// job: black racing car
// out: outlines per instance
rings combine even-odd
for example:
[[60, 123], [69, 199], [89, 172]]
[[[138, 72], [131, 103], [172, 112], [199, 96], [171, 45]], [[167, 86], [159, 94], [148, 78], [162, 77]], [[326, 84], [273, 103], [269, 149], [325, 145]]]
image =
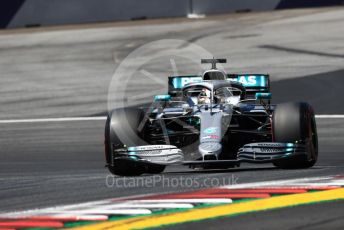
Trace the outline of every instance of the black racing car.
[[316, 163], [318, 155], [318, 144], [316, 124], [313, 110], [311, 106], [305, 102], [289, 103], [274, 105], [270, 103], [271, 97], [269, 76], [262, 74], [227, 74], [223, 71], [216, 68], [216, 63], [225, 63], [227, 59], [202, 59], [202, 63], [212, 64], [212, 68], [206, 71], [200, 76], [171, 76], [168, 81], [169, 87], [168, 95], [156, 95], [151, 106], [138, 108], [115, 109], [109, 113], [105, 128], [105, 143], [106, 165], [112, 174], [127, 176], [139, 175], [145, 173], [161, 173], [167, 165], [181, 164], [199, 168], [227, 168], [239, 166], [241, 162], [262, 163], [270, 162], [280, 168], [310, 168]]

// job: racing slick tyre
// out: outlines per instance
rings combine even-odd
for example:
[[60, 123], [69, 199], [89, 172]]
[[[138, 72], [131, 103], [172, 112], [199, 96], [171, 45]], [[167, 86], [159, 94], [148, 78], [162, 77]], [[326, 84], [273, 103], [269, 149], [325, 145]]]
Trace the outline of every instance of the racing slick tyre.
[[142, 142], [137, 133], [137, 128], [142, 117], [142, 113], [140, 109], [132, 108], [127, 108], [125, 109], [118, 109], [114, 110], [108, 115], [105, 127], [105, 152], [106, 160], [109, 171], [113, 174], [123, 176], [137, 176], [143, 174], [146, 170], [144, 166], [142, 165], [126, 159], [117, 160], [113, 162], [114, 156], [114, 149], [117, 149], [125, 147], [125, 145], [132, 146], [139, 146]]
[[273, 134], [275, 142], [281, 142], [285, 143], [289, 142], [296, 143], [294, 142], [302, 143], [306, 144], [306, 154], [284, 159], [279, 160], [273, 163], [276, 167], [286, 169], [307, 168], [311, 167], [316, 163], [318, 156], [318, 142], [316, 124], [315, 119], [314, 112], [311, 106], [307, 103], [300, 102], [302, 103], [292, 103], [278, 104], [273, 114]]

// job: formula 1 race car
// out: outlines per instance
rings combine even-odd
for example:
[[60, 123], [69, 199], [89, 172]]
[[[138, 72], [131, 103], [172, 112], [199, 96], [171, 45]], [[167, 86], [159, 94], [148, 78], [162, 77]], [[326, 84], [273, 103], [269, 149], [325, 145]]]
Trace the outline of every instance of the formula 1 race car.
[[296, 168], [310, 168], [316, 163], [318, 156], [318, 142], [315, 118], [312, 107], [304, 102], [273, 105], [271, 99], [269, 75], [259, 74], [227, 74], [216, 67], [216, 63], [226, 63], [226, 59], [202, 59], [202, 64], [211, 64], [212, 68], [206, 71], [200, 76], [172, 76], [168, 78], [169, 89], [167, 95], [156, 95], [151, 106], [136, 108], [115, 109], [109, 113], [105, 128], [105, 145], [106, 165], [112, 174], [126, 176], [133, 176], [145, 173], [160, 173], [169, 165], [182, 164], [193, 168], [222, 169], [240, 166], [240, 162], [261, 163], [273, 163], [276, 167], [285, 169]]

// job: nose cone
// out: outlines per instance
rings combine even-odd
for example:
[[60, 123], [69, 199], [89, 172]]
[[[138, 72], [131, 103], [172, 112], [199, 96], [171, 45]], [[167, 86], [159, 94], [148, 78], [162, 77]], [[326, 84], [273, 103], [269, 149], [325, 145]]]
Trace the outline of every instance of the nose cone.
[[214, 142], [207, 142], [199, 145], [199, 151], [203, 157], [206, 155], [212, 155], [216, 156], [216, 160], [217, 159], [219, 154], [221, 153], [222, 149], [222, 145], [220, 143]]

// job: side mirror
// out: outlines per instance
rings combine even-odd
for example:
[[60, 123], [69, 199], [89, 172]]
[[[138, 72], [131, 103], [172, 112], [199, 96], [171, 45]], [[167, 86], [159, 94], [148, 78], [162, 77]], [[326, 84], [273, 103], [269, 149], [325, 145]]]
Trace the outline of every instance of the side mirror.
[[265, 99], [267, 100], [271, 100], [272, 96], [272, 94], [270, 93], [256, 93], [255, 96], [256, 100], [261, 100]]
[[154, 96], [154, 102], [165, 101], [166, 102], [171, 100], [171, 96], [169, 95], [158, 95]]

